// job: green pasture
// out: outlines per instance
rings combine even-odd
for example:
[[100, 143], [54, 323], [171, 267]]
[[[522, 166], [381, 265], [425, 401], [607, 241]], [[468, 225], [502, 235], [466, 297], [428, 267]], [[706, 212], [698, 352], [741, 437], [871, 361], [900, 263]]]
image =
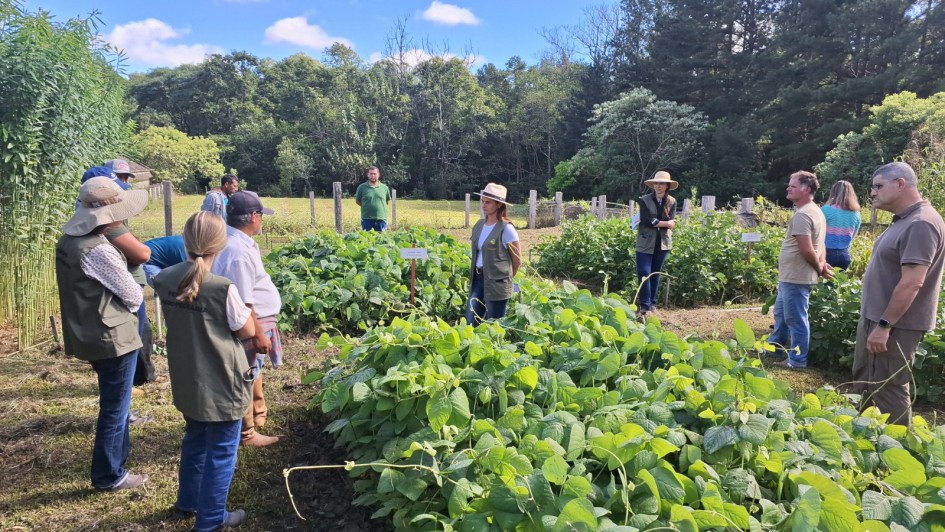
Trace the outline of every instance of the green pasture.
[[[276, 214], [264, 220], [264, 233], [273, 236], [300, 236], [314, 230], [331, 229], [335, 227], [334, 202], [332, 198], [315, 198], [315, 220], [312, 224], [310, 200], [306, 198], [278, 198], [262, 197], [263, 205], [274, 210]], [[459, 229], [465, 226], [465, 201], [407, 200], [399, 199], [397, 203], [397, 214], [396, 227], [428, 227], [436, 229]], [[136, 235], [143, 240], [165, 235], [164, 203], [162, 198], [153, 198], [144, 212], [129, 222]], [[173, 229], [175, 234], [180, 234], [187, 218], [193, 213], [198, 211], [204, 199], [203, 195], [175, 195], [172, 202]], [[360, 226], [360, 209], [351, 197], [342, 200], [342, 225], [345, 232], [358, 230]], [[517, 227], [525, 227], [527, 223], [527, 206], [516, 206], [511, 209], [510, 217]], [[479, 219], [479, 202], [474, 200], [471, 204], [470, 225]]]

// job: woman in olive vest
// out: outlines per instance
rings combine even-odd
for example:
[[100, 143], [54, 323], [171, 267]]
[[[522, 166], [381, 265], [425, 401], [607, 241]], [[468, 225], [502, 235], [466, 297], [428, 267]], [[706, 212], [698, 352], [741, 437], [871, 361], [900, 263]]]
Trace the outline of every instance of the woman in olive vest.
[[163, 306], [168, 331], [166, 348], [174, 406], [185, 416], [185, 433], [182, 442], [178, 497], [175, 506], [180, 512], [197, 514], [194, 530], [205, 531], [238, 526], [245, 520], [245, 510], [226, 511], [226, 503], [230, 484], [235, 470], [242, 418], [251, 401], [255, 366], [250, 366], [239, 339], [254, 337], [255, 331], [250, 309], [243, 303], [236, 288], [226, 278], [209, 273], [214, 257], [226, 246], [227, 238], [223, 219], [209, 212], [201, 211], [191, 216], [185, 224], [183, 237], [189, 260], [162, 270], [154, 279], [155, 290]]
[[471, 287], [466, 309], [467, 324], [478, 325], [483, 319], [499, 319], [505, 317], [508, 301], [513, 295], [513, 279], [521, 264], [519, 235], [507, 217], [506, 187], [491, 182], [480, 192], [483, 218], [476, 223], [472, 231], [471, 240], [472, 253], [471, 264]]
[[143, 302], [142, 290], [129, 272], [125, 257], [103, 235], [141, 212], [148, 203], [147, 191], [124, 191], [108, 177], [93, 177], [81, 185], [76, 212], [63, 229], [63, 235], [56, 245], [56, 272], [66, 353], [89, 362], [97, 374], [99, 390], [99, 409], [92, 457], [91, 474], [92, 485], [99, 490], [114, 490], [136, 488], [148, 481], [148, 475], [131, 473], [124, 468], [130, 451], [129, 417], [133, 377], [137, 361], [137, 351], [142, 346], [136, 313]]
[[640, 318], [655, 309], [661, 271], [672, 245], [672, 230], [675, 226], [676, 201], [668, 192], [677, 188], [679, 183], [673, 180], [668, 172], [660, 171], [644, 183], [654, 191], [638, 199], [640, 214], [636, 244], [636, 264], [639, 283], [638, 297]]

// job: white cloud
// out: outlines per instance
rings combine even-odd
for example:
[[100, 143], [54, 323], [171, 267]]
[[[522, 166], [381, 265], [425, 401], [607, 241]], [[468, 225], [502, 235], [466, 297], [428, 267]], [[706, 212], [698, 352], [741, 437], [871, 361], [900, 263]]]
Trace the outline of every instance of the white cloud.
[[[477, 67], [486, 64], [486, 57], [475, 54], [471, 54], [465, 57], [461, 57], [448, 52], [440, 54], [432, 54], [422, 49], [411, 49], [403, 53], [403, 61], [411, 68], [434, 57], [440, 57], [446, 60], [454, 58], [458, 58], [462, 60], [471, 68]], [[379, 52], [375, 52], [369, 55], [368, 62], [375, 63], [382, 60], [396, 60], [396, 56], [387, 56]]]
[[329, 36], [323, 29], [316, 25], [309, 24], [306, 17], [293, 17], [281, 19], [265, 29], [265, 44], [273, 44], [285, 42], [315, 49], [322, 49], [327, 48], [337, 42], [353, 48], [353, 42], [345, 38]]
[[223, 53], [222, 48], [206, 44], [170, 44], [165, 41], [180, 38], [190, 32], [185, 29], [175, 29], [161, 20], [149, 18], [144, 20], [131, 22], [116, 26], [105, 38], [112, 46], [123, 51], [130, 61], [150, 66], [175, 66], [187, 63], [201, 63], [208, 54]]
[[428, 21], [449, 26], [453, 26], [465, 24], [470, 25], [478, 25], [480, 22], [471, 10], [454, 5], [441, 2], [437, 0], [433, 0], [429, 7], [421, 14], [421, 18]]

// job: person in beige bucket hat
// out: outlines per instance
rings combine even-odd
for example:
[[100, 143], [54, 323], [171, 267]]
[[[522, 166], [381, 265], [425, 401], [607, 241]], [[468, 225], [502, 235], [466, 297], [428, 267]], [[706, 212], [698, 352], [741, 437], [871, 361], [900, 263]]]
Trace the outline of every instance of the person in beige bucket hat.
[[147, 191], [124, 191], [108, 177], [94, 177], [82, 184], [79, 194], [79, 205], [74, 215], [64, 227], [64, 233], [56, 245], [56, 273], [59, 295], [65, 353], [90, 363], [97, 374], [100, 398], [100, 404], [91, 464], [91, 483], [96, 489], [107, 491], [136, 488], [148, 481], [148, 475], [130, 473], [124, 467], [129, 455], [129, 416], [133, 378], [137, 360], [137, 352], [142, 346], [136, 313], [143, 302], [143, 294], [140, 286], [128, 270], [126, 259], [105, 237], [104, 233], [142, 211], [148, 202]]
[[675, 225], [676, 200], [669, 194], [669, 190], [675, 190], [679, 185], [667, 171], [657, 171], [652, 178], [643, 182], [654, 191], [638, 199], [640, 214], [636, 244], [636, 265], [639, 284], [638, 295], [639, 316], [644, 317], [655, 309], [660, 278], [660, 272], [672, 246], [672, 231]]
[[478, 194], [481, 198], [481, 207], [484, 218], [478, 221], [472, 230], [471, 243], [472, 248], [470, 294], [466, 307], [466, 318], [468, 323], [475, 326], [485, 319], [500, 319], [505, 316], [509, 299], [513, 296], [514, 285], [513, 280], [521, 264], [521, 253], [518, 233], [510, 222], [507, 213], [507, 187], [489, 182], [483, 190]]

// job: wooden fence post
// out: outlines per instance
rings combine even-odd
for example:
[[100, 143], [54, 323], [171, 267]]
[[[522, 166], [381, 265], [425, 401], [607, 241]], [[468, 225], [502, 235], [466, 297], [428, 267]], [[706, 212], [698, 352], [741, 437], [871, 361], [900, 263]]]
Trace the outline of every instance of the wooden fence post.
[[335, 224], [336, 232], [340, 234], [343, 233], [342, 220], [342, 189], [341, 182], [333, 182], [333, 192], [334, 206]]
[[592, 216], [597, 216], [597, 210], [598, 196], [597, 198], [596, 196], [591, 198], [590, 207], [590, 212]]
[[687, 220], [691, 212], [691, 200], [688, 198], [686, 198], [683, 203], [683, 210], [682, 217], [683, 221]]
[[470, 220], [471, 198], [471, 194], [466, 192], [465, 197], [465, 217], [464, 228], [470, 228]]
[[555, 193], [555, 203], [553, 213], [553, 226], [556, 227], [561, 225], [561, 221], [563, 208], [563, 193], [559, 191]]
[[533, 229], [537, 228], [537, 190], [530, 190], [529, 195], [528, 220], [528, 228]]
[[397, 193], [396, 189], [391, 189], [391, 228], [396, 228], [397, 224]]
[[632, 220], [634, 216], [636, 203], [634, 200], [629, 200], [628, 205], [628, 210], [629, 218]]
[[753, 212], [754, 200], [753, 198], [741, 198], [741, 208], [740, 212], [745, 213], [749, 213]]
[[164, 200], [165, 230], [165, 236], [171, 236], [173, 233], [173, 227], [172, 204], [173, 196], [171, 190], [171, 183], [168, 181], [164, 181], [162, 185]]
[[605, 220], [607, 215], [607, 208], [606, 195], [601, 195], [599, 198], [599, 203], [598, 214], [601, 221]]
[[701, 209], [704, 214], [708, 214], [714, 212], [715, 208], [715, 196], [703, 196], [702, 199]]
[[315, 195], [314, 191], [309, 191], [310, 207], [310, 222], [312, 227], [316, 227], [316, 220], [315, 199]]

